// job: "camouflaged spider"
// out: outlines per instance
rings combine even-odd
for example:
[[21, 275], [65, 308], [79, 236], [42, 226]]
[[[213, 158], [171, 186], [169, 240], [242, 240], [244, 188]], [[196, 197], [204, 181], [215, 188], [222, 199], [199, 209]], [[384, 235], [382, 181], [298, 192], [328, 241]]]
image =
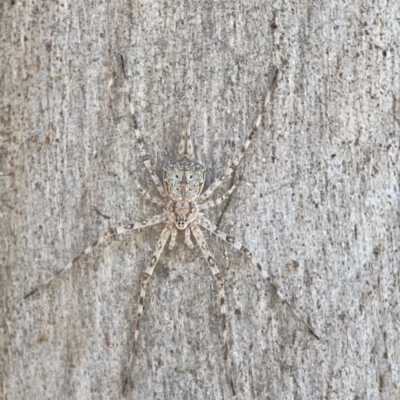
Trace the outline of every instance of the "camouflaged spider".
[[[153, 255], [142, 279], [134, 338], [123, 386], [124, 392], [129, 378], [135, 346], [138, 338], [147, 284], [153, 272], [166, 243], [170, 238], [169, 249], [174, 248], [178, 231], [184, 231], [184, 243], [191, 248], [195, 247], [190, 239], [192, 234], [209, 266], [218, 286], [219, 293], [224, 346], [224, 358], [228, 364], [228, 372], [231, 388], [234, 393], [232, 380], [230, 376], [230, 363], [228, 355], [228, 345], [226, 325], [226, 313], [224, 284], [219, 270], [210, 252], [200, 227], [243, 253], [256, 268], [273, 289], [299, 322], [304, 325], [311, 334], [318, 339], [318, 337], [307, 323], [295, 313], [294, 309], [288, 302], [250, 251], [243, 245], [221, 231], [201, 213], [202, 210], [218, 205], [226, 199], [236, 189], [235, 184], [222, 196], [214, 200], [208, 200], [214, 192], [236, 168], [239, 164], [261, 122], [262, 115], [266, 107], [268, 95], [257, 119], [240, 152], [234, 159], [222, 175], [202, 193], [205, 180], [205, 168], [199, 163], [193, 160], [193, 145], [191, 140], [189, 122], [184, 126], [178, 152], [179, 158], [177, 162], [167, 165], [163, 173], [163, 185], [152, 168], [148, 155], [145, 150], [128, 90], [130, 110], [137, 142], [139, 146], [142, 159], [157, 189], [161, 199], [149, 195], [144, 188], [137, 184], [139, 190], [146, 199], [165, 208], [162, 213], [142, 222], [136, 222], [110, 229], [101, 236], [54, 275], [42, 282], [27, 294], [25, 298], [30, 296], [62, 274], [69, 270], [80, 259], [91, 252], [110, 237], [157, 224], [165, 224]], [[277, 74], [274, 75], [273, 84], [275, 83]], [[126, 74], [123, 68], [126, 83]]]

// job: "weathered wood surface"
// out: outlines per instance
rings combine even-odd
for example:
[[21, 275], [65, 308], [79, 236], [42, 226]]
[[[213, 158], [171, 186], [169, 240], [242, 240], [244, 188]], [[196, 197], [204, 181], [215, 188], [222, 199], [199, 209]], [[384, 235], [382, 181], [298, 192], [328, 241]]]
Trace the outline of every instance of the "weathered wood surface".
[[[215, 178], [238, 151], [260, 107], [273, 67], [279, 68], [278, 84], [263, 122], [235, 177], [243, 181], [228, 201], [207, 214], [221, 229], [247, 244], [294, 305], [321, 336], [320, 342], [310, 337], [285, 309], [244, 257], [206, 236], [225, 279], [233, 377], [238, 399], [400, 399], [399, 213], [400, 31], [400, 2], [328, 1], [127, 2], [41, 1], [8, 1], [0, 5], [1, 140], [0, 144], [1, 220], [1, 390], [3, 399], [119, 399], [135, 321], [140, 281], [160, 233], [160, 226], [117, 239], [82, 260], [71, 272], [40, 293], [23, 301], [24, 293], [59, 269], [109, 227], [152, 216], [160, 210], [141, 199], [133, 179], [152, 187], [140, 158], [126, 105], [120, 55], [125, 57], [131, 93], [146, 146], [158, 173], [175, 156], [180, 132], [189, 115], [198, 155], [207, 168], [207, 185]], [[231, 399], [222, 354], [217, 287], [199, 250], [184, 248], [181, 236], [176, 251], [165, 250], [149, 286], [135, 362], [132, 371], [134, 386], [128, 399]]]

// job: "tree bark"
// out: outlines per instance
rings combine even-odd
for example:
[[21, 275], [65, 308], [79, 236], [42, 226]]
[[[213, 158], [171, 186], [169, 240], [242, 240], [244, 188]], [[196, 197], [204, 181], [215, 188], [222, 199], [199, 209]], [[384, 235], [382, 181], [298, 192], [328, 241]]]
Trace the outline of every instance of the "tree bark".
[[[206, 188], [237, 155], [259, 112], [274, 70], [279, 69], [277, 84], [254, 140], [228, 185], [240, 180], [239, 187], [226, 202], [206, 212], [209, 219], [249, 248], [291, 304], [321, 338], [315, 340], [293, 316], [243, 255], [206, 234], [206, 239], [224, 278], [227, 301], [227, 325], [232, 378], [237, 399], [400, 399], [399, 219], [400, 58], [399, 2], [315, 2], [301, 1], [151, 2], [125, 1], [79, 2], [9, 1], [0, 5], [1, 95], [0, 179], [1, 325], [1, 399], [122, 399], [121, 391], [134, 333], [141, 281], [163, 227], [157, 226], [114, 238], [80, 260], [73, 269], [33, 296], [22, 299], [37, 284], [58, 271], [109, 228], [145, 219], [163, 211], [142, 198], [135, 179], [153, 195], [158, 195], [141, 160], [128, 110], [121, 55], [124, 59], [133, 105], [150, 159], [160, 179], [165, 165], [176, 160], [181, 129], [190, 117], [197, 157], [207, 169]], [[165, 250], [149, 283], [127, 399], [232, 399], [222, 348], [223, 343], [217, 286], [199, 248], [189, 249], [179, 234], [175, 250]]]

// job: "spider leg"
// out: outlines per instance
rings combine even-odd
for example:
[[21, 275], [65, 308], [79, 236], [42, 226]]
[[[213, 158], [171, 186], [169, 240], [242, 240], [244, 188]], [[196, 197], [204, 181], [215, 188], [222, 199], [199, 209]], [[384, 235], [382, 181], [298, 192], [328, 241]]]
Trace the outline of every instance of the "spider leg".
[[143, 139], [140, 133], [136, 117], [134, 113], [134, 108], [131, 99], [128, 83], [128, 81], [125, 69], [124, 60], [121, 54], [121, 60], [122, 68], [125, 80], [126, 90], [127, 95], [130, 109], [130, 112], [136, 137], [137, 142], [139, 146], [142, 159], [158, 191], [163, 198], [167, 198], [167, 195], [161, 182], [157, 175], [155, 173], [152, 167], [150, 162], [149, 157], [144, 147]]
[[224, 347], [223, 345], [224, 353], [224, 359], [227, 363], [228, 369], [229, 382], [234, 395], [235, 392], [231, 375], [231, 366], [229, 356], [229, 351], [227, 335], [226, 324], [226, 312], [225, 297], [224, 284], [219, 270], [215, 263], [213, 258], [209, 250], [206, 242], [202, 232], [198, 226], [195, 224], [191, 226], [191, 230], [206, 260], [217, 283], [218, 288], [219, 292], [221, 315], [221, 322], [223, 333]]
[[88, 254], [101, 244], [107, 240], [108, 238], [117, 234], [123, 234], [129, 232], [149, 226], [155, 225], [163, 222], [166, 220], [166, 216], [164, 213], [143, 221], [139, 222], [135, 222], [125, 225], [114, 228], [108, 230], [95, 241], [73, 259], [65, 266], [50, 277], [40, 283], [24, 296], [24, 299], [29, 297], [38, 291], [42, 288], [46, 286], [61, 275], [65, 273], [73, 267], [83, 256]]
[[228, 235], [221, 231], [213, 224], [207, 219], [202, 215], [199, 220], [199, 225], [203, 227], [210, 232], [235, 248], [244, 254], [258, 270], [261, 275], [268, 283], [272, 287], [279, 297], [283, 304], [285, 304], [291, 312], [295, 319], [305, 326], [309, 333], [313, 335], [316, 339], [321, 340], [318, 336], [308, 324], [299, 316], [297, 314], [292, 306], [286, 299], [282, 292], [278, 288], [276, 284], [274, 283], [266, 272], [261, 266], [259, 262], [255, 259], [252, 253], [244, 246], [240, 242], [236, 241], [234, 237]]
[[[233, 160], [224, 173], [204, 192], [200, 195], [198, 199], [200, 203], [202, 202], [212, 195], [216, 188], [220, 186], [228, 176], [230, 176], [239, 164], [245, 152], [249, 146], [253, 139], [253, 137], [257, 130], [260, 124], [263, 115], [268, 103], [269, 97], [269, 93], [266, 97], [261, 110], [254, 125], [247, 138], [240, 152]], [[273, 88], [276, 82], [277, 74], [277, 69], [271, 84], [271, 89]]]
[[167, 202], [167, 199], [162, 200], [152, 196], [143, 188], [137, 180], [135, 180], [135, 183], [139, 191], [145, 199], [149, 201], [154, 204], [161, 206], [166, 206]]
[[197, 207], [198, 210], [202, 210], [219, 205], [220, 204], [228, 198], [237, 187], [235, 184], [224, 194], [224, 195], [214, 200], [210, 200], [204, 203], [198, 204]]
[[261, 121], [261, 117], [265, 107], [266, 102], [263, 107], [261, 112], [258, 117], [239, 154], [235, 157], [226, 170], [219, 178], [215, 180], [207, 190], [201, 194], [199, 198], [199, 202], [202, 202], [211, 196], [216, 189], [224, 182], [227, 177], [229, 177], [239, 164], [245, 152], [249, 146], [253, 139], [253, 137], [258, 128]]
[[147, 284], [149, 279], [152, 275], [156, 265], [163, 250], [169, 237], [170, 237], [172, 228], [168, 223], [164, 228], [161, 234], [159, 239], [155, 250], [150, 263], [146, 270], [143, 278], [141, 284], [141, 288], [139, 300], [139, 304], [137, 313], [137, 317], [134, 336], [134, 340], [132, 345], [129, 359], [128, 364], [126, 376], [124, 380], [123, 387], [123, 393], [124, 393], [128, 382], [132, 364], [135, 347], [137, 342], [143, 309], [144, 301], [146, 290]]

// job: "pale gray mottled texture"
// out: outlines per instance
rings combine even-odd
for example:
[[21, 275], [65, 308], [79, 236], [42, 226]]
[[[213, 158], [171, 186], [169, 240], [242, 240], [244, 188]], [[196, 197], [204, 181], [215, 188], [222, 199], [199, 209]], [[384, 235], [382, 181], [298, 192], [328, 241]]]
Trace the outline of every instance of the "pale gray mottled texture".
[[[399, 273], [400, 6], [398, 0], [380, 1], [194, 1], [8, 1], [0, 5], [1, 134], [0, 139], [1, 362], [0, 383], [1, 399], [119, 399], [134, 328], [140, 282], [161, 231], [161, 225], [119, 238], [86, 257], [68, 274], [37, 295], [23, 301], [23, 294], [59, 269], [109, 227], [152, 216], [160, 210], [141, 199], [132, 178], [138, 177], [143, 185], [153, 187], [139, 156], [125, 100], [120, 55], [125, 57], [131, 93], [147, 149], [160, 177], [164, 165], [175, 158], [181, 130], [189, 115], [198, 156], [207, 168], [207, 186], [216, 177], [239, 149], [260, 108], [273, 67], [279, 68], [277, 87], [258, 132], [235, 176], [244, 179], [229, 201], [207, 213], [210, 219], [250, 248], [289, 299], [323, 339], [318, 342], [294, 321], [251, 265], [233, 249], [224, 256], [224, 246], [205, 235], [225, 279], [233, 377], [238, 399], [400, 399]], [[149, 286], [132, 375], [135, 385], [128, 399], [231, 399], [221, 349], [218, 290], [199, 249], [187, 249], [180, 235], [176, 251], [164, 251]]]

